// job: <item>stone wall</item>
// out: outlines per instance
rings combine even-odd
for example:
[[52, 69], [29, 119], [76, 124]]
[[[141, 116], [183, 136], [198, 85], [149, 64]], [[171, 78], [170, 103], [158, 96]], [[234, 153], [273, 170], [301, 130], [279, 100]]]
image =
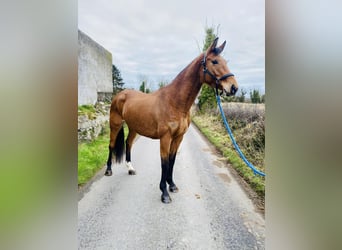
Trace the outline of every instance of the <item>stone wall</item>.
[[97, 97], [98, 102], [102, 102], [111, 103], [113, 97], [113, 93], [100, 92], [96, 93], [98, 94]]
[[105, 93], [108, 97], [113, 92], [112, 77], [112, 57], [111, 53], [104, 48], [93, 40], [79, 29], [78, 34], [78, 46], [79, 44], [78, 53], [78, 105], [94, 105], [98, 100], [98, 92]]
[[110, 104], [106, 104], [102, 102], [98, 102], [95, 106], [95, 112], [90, 114], [78, 114], [78, 142], [87, 142], [91, 141], [97, 137], [103, 130], [106, 126], [109, 127], [109, 114]]

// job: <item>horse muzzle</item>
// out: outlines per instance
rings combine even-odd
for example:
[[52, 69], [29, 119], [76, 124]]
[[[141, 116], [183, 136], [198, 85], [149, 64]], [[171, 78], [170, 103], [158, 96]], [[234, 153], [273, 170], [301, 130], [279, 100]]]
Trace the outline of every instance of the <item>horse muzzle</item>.
[[237, 86], [236, 88], [235, 85], [232, 85], [229, 91], [228, 91], [224, 88], [223, 87], [224, 92], [226, 95], [227, 96], [234, 96], [238, 90]]
[[231, 89], [230, 91], [231, 95], [235, 95], [238, 90], [237, 86], [236, 88], [234, 84], [233, 86], [232, 84]]

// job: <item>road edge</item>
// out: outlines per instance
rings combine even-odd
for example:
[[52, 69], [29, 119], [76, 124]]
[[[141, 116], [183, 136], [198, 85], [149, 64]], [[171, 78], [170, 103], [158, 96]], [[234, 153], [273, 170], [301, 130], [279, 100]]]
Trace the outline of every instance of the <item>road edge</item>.
[[[103, 177], [107, 166], [104, 163], [104, 166], [97, 171], [87, 182], [81, 185], [78, 185], [78, 201], [79, 201], [83, 198], [86, 193], [90, 191], [90, 188], [93, 183], [98, 180], [102, 178]], [[135, 142], [140, 138], [140, 135], [137, 135]]]
[[95, 173], [94, 176], [89, 179], [85, 184], [81, 185], [78, 186], [78, 201], [79, 201], [83, 198], [86, 193], [90, 191], [90, 188], [92, 184], [96, 181], [100, 179], [104, 176], [105, 168], [106, 170], [106, 165], [105, 165]]
[[[265, 219], [265, 199], [264, 199], [257, 194], [250, 186], [239, 174], [236, 169], [232, 166], [228, 159], [225, 158], [224, 163], [228, 170], [248, 197], [252, 202], [256, 211], [262, 215]], [[198, 131], [200, 135], [207, 143], [210, 147], [211, 150], [220, 156], [223, 157], [223, 155], [221, 151], [211, 143], [207, 137], [202, 133], [195, 123], [191, 121], [191, 125]]]

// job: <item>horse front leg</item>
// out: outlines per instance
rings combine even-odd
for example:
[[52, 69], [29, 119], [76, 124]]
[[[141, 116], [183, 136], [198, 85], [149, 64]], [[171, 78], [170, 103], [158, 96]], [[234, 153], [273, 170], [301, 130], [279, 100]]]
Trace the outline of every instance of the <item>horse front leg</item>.
[[160, 145], [161, 165], [162, 171], [160, 185], [160, 190], [162, 191], [161, 200], [164, 203], [169, 203], [172, 201], [167, 190], [167, 184], [166, 184], [169, 174], [169, 167], [170, 163], [169, 156], [171, 142], [171, 138], [168, 136], [164, 136], [164, 137], [160, 139]]
[[169, 191], [175, 193], [179, 191], [178, 187], [176, 185], [173, 180], [173, 169], [176, 157], [176, 154], [170, 154], [169, 159], [169, 167], [167, 175], [167, 182], [169, 185]]
[[168, 171], [167, 182], [169, 185], [169, 191], [175, 193], [179, 191], [178, 187], [176, 185], [173, 180], [173, 170], [175, 162], [178, 149], [181, 142], [183, 138], [183, 135], [181, 135], [172, 140], [170, 149], [169, 160], [169, 167]]

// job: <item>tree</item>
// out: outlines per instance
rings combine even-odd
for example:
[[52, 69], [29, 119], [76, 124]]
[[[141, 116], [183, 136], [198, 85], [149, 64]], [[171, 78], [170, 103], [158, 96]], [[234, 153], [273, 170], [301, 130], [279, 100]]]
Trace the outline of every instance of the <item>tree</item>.
[[146, 85], [145, 81], [142, 81], [142, 82], [139, 88], [140, 91], [145, 93]]
[[[215, 93], [212, 88], [207, 85], [208, 84], [203, 84], [200, 94], [198, 98], [198, 105], [200, 109], [201, 110], [205, 110], [210, 109], [216, 106], [216, 100]], [[209, 47], [217, 36], [214, 31], [214, 27], [206, 27], [205, 29], [206, 35], [202, 51], [205, 52]]]
[[149, 93], [152, 91], [145, 85], [147, 85], [145, 80], [143, 80], [139, 88], [140, 91], [145, 93]]
[[241, 89], [240, 94], [241, 95], [237, 97], [238, 102], [245, 102], [245, 96], [247, 92], [243, 89]]
[[259, 92], [259, 91], [254, 89], [254, 90], [250, 92], [250, 98], [252, 103], [261, 103], [261, 98]]
[[243, 102], [241, 103], [245, 102], [245, 96], [247, 92], [245, 91], [247, 90], [241, 89], [240, 94], [239, 96], [233, 95], [235, 96], [222, 96], [222, 100], [225, 102]]
[[112, 75], [113, 89], [113, 93], [114, 95], [123, 90], [124, 89], [123, 87], [124, 83], [119, 70], [115, 65], [112, 65]]
[[158, 83], [159, 89], [167, 85], [168, 83], [165, 81], [163, 80]]

